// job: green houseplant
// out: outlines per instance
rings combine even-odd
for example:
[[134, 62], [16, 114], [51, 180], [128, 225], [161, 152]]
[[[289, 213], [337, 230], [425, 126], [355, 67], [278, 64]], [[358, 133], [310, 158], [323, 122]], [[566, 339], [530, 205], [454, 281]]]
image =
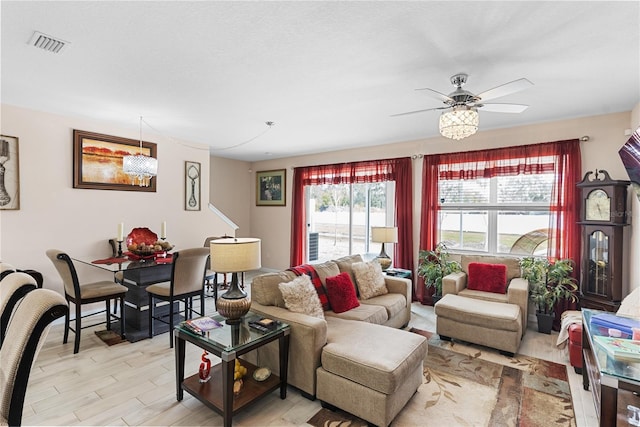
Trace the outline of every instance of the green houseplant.
[[419, 255], [418, 275], [424, 278], [426, 288], [428, 289], [433, 287], [435, 291], [433, 295], [434, 303], [442, 296], [442, 278], [447, 275], [461, 270], [460, 263], [451, 259], [447, 248], [445, 244], [440, 241], [433, 250], [420, 250]]
[[550, 263], [546, 258], [524, 257], [520, 262], [523, 277], [529, 281], [529, 297], [536, 307], [536, 313], [538, 320], [538, 331], [543, 333], [550, 334], [553, 321], [555, 317], [555, 307], [557, 302], [562, 300], [577, 301], [576, 292], [578, 288], [575, 278], [571, 277], [573, 269], [573, 261], [569, 259], [560, 259]]

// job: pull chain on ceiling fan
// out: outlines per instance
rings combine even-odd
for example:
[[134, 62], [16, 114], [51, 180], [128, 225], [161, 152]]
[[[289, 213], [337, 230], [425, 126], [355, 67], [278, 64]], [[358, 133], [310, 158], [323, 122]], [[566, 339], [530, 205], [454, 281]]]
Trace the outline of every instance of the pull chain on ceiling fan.
[[453, 92], [447, 95], [429, 88], [415, 89], [425, 91], [430, 96], [443, 102], [446, 106], [425, 109], [391, 115], [394, 117], [408, 115], [436, 110], [448, 110], [441, 114], [439, 125], [440, 133], [447, 138], [459, 140], [475, 134], [478, 128], [479, 122], [478, 108], [490, 112], [513, 113], [520, 113], [527, 109], [528, 105], [505, 103], [485, 103], [484, 101], [497, 98], [521, 91], [533, 85], [528, 79], [522, 78], [493, 88], [476, 95], [462, 88], [466, 82], [469, 75], [460, 73], [451, 77], [450, 81], [456, 88]]

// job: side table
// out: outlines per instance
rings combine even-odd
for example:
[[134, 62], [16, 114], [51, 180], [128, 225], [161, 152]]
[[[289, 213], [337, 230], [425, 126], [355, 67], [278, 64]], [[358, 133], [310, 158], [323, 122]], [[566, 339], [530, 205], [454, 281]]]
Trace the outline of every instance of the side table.
[[[212, 317], [222, 323], [223, 327], [211, 330], [202, 335], [185, 328], [181, 322], [174, 330], [176, 373], [176, 394], [178, 402], [183, 399], [183, 390], [187, 392], [224, 417], [224, 427], [232, 426], [232, 416], [248, 405], [279, 388], [281, 400], [286, 398], [290, 326], [279, 322], [273, 330], [263, 333], [249, 328], [249, 322], [261, 318], [250, 311], [239, 324], [226, 325], [224, 318], [218, 315]], [[259, 382], [253, 378], [253, 373], [257, 367], [243, 359], [242, 363], [247, 369], [242, 390], [236, 397], [233, 392], [235, 360], [240, 356], [275, 340], [279, 342], [279, 359], [280, 377], [273, 374], [266, 380]], [[198, 373], [185, 379], [185, 345], [187, 341], [222, 359], [221, 363], [211, 368], [211, 380], [201, 384]]]

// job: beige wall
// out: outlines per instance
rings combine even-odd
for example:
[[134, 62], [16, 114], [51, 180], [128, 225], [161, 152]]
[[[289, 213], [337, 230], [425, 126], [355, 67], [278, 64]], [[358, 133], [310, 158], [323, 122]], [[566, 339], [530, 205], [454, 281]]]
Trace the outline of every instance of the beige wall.
[[[583, 173], [597, 168], [607, 170], [613, 179], [628, 179], [617, 151], [627, 138], [624, 133], [629, 127], [631, 112], [627, 112], [584, 118], [567, 120], [482, 132], [464, 140], [456, 142], [441, 137], [349, 150], [258, 162], [252, 165], [254, 180], [256, 170], [287, 169], [287, 206], [278, 208], [270, 207], [257, 207], [251, 203], [251, 229], [253, 236], [263, 238], [263, 266], [277, 269], [289, 267], [290, 228], [291, 224], [292, 168], [301, 166], [383, 158], [389, 158], [428, 154], [474, 150], [578, 138], [589, 135], [589, 141], [581, 143]], [[419, 241], [418, 235], [420, 216], [422, 159], [418, 158], [414, 162], [414, 253], [417, 257]], [[252, 187], [252, 198], [255, 191]]]
[[[77, 189], [72, 188], [72, 132], [76, 129], [135, 139], [139, 138], [138, 119], [133, 117], [131, 129], [118, 128], [105, 122], [48, 114], [2, 104], [1, 119], [1, 134], [19, 137], [20, 179], [21, 206], [19, 210], [12, 211], [6, 210], [0, 211], [0, 259], [20, 267], [37, 269], [45, 275], [45, 286], [62, 291], [61, 283], [45, 253], [47, 248], [57, 248], [68, 252], [73, 256], [82, 256], [93, 259], [111, 256], [107, 240], [116, 236], [118, 222], [124, 222], [126, 232], [135, 227], [147, 227], [159, 234], [161, 221], [167, 221], [167, 239], [179, 249], [201, 246], [206, 236], [233, 232], [207, 208], [209, 191], [209, 146], [181, 142], [148, 132], [149, 128], [143, 128], [143, 140], [157, 143], [159, 164], [157, 189], [155, 193]], [[201, 162], [202, 171], [202, 211], [184, 211], [184, 164], [185, 160]], [[101, 272], [95, 267], [78, 267], [79, 273], [85, 279], [110, 278], [110, 274]]]
[[250, 164], [246, 162], [210, 156], [210, 200], [218, 209], [239, 227], [234, 236], [243, 237], [250, 237], [250, 212], [249, 205], [251, 201], [248, 189], [252, 185], [251, 176]]
[[[207, 209], [208, 200], [238, 225], [237, 235], [263, 238], [263, 267], [281, 269], [289, 266], [292, 184], [292, 168], [299, 166], [469, 150], [526, 144], [591, 136], [589, 141], [581, 143], [584, 172], [597, 168], [607, 170], [614, 179], [628, 179], [617, 152], [627, 138], [623, 132], [640, 124], [640, 106], [629, 112], [481, 132], [466, 140], [455, 142], [440, 137], [364, 148], [251, 163], [210, 156], [206, 146], [176, 141], [144, 130], [144, 139], [158, 144], [159, 173], [157, 193], [72, 189], [72, 130], [78, 129], [137, 139], [139, 135], [136, 122], [131, 129], [118, 128], [109, 123], [49, 114], [3, 105], [0, 118], [2, 134], [20, 137], [21, 209], [16, 211], [0, 211], [0, 258], [17, 265], [42, 270], [51, 288], [61, 289], [59, 281], [43, 252], [48, 248], [57, 247], [75, 254], [98, 258], [108, 256], [107, 239], [115, 236], [117, 223], [123, 221], [127, 230], [137, 226], [146, 226], [157, 232], [163, 219], [168, 222], [168, 238], [178, 249], [201, 245], [205, 235], [233, 234], [233, 230]], [[255, 171], [287, 169], [287, 205], [283, 207], [255, 207]], [[184, 160], [197, 161], [202, 164], [202, 212], [184, 212]], [[640, 234], [632, 226], [626, 228], [630, 237], [627, 241], [630, 257], [625, 260], [629, 287], [640, 286], [640, 265], [631, 268], [628, 259], [636, 259], [640, 254]], [[414, 159], [414, 254], [418, 252], [418, 235], [420, 216], [422, 159]], [[633, 224], [638, 222], [640, 204], [635, 196], [631, 198]], [[81, 275], [96, 276], [95, 268], [81, 268]]]

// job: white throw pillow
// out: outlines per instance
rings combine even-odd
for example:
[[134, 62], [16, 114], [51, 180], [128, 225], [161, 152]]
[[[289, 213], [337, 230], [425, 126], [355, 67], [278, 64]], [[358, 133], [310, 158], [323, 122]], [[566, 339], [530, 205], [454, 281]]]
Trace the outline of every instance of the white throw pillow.
[[360, 294], [360, 299], [365, 300], [377, 296], [387, 294], [388, 290], [386, 286], [384, 277], [381, 266], [376, 260], [368, 262], [358, 262], [351, 265], [356, 279], [356, 283]]
[[304, 274], [289, 282], [280, 283], [278, 286], [282, 294], [286, 308], [293, 312], [302, 313], [319, 318], [324, 319], [324, 314], [321, 303], [315, 288], [308, 275]]

